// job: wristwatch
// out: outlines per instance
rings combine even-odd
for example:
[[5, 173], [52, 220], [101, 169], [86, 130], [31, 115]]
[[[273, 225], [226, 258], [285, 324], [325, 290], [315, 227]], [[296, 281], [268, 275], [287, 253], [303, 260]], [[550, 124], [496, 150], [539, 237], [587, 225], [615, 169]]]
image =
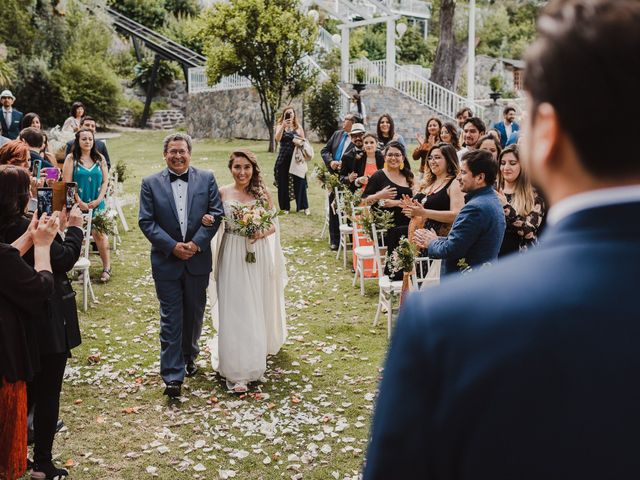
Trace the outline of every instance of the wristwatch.
[[385, 205], [385, 201], [386, 200], [382, 199], [378, 201], [378, 205], [381, 207], [384, 207]]

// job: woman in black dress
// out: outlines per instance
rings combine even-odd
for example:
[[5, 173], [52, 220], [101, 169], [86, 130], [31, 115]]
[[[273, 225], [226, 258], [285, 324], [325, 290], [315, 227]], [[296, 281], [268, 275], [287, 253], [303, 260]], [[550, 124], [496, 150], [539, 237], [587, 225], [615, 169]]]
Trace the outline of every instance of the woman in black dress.
[[[79, 258], [83, 238], [82, 213], [77, 205], [67, 214], [61, 214], [63, 224], [68, 214], [67, 228], [64, 240], [58, 234], [50, 247], [50, 256], [54, 282], [54, 291], [41, 306], [36, 325], [36, 335], [41, 368], [28, 385], [28, 402], [30, 407], [34, 407], [34, 472], [43, 474], [42, 478], [62, 477], [67, 475], [66, 470], [56, 468], [52, 461], [52, 446], [58, 420], [59, 402], [63, 376], [70, 350], [80, 344], [80, 333], [78, 321], [75, 294], [67, 275]], [[19, 199], [3, 196], [0, 200], [0, 211], [5, 212], [0, 221], [0, 241], [10, 243], [25, 233], [29, 226], [30, 219], [23, 215], [24, 209]], [[34, 265], [34, 253], [31, 249], [23, 257], [27, 264]], [[0, 178], [0, 186], [4, 180]]]
[[297, 211], [304, 210], [306, 215], [310, 215], [309, 205], [307, 195], [307, 179], [289, 174], [289, 170], [291, 163], [295, 147], [293, 141], [295, 136], [304, 138], [304, 132], [301, 126], [298, 125], [296, 114], [292, 107], [286, 107], [283, 112], [277, 123], [275, 137], [276, 142], [279, 142], [279, 150], [274, 169], [274, 174], [278, 195], [279, 208], [289, 214], [291, 199], [295, 199]]
[[[370, 177], [363, 194], [363, 199], [374, 208], [393, 212], [394, 227], [390, 228], [387, 233], [387, 246], [388, 256], [398, 245], [401, 236], [407, 236], [409, 220], [402, 212], [403, 204], [403, 196], [413, 196], [412, 186], [415, 178], [408, 166], [409, 162], [404, 147], [398, 142], [393, 141], [388, 143], [384, 151], [384, 166]], [[402, 278], [402, 272], [397, 272], [396, 277]], [[389, 270], [385, 267], [385, 273], [389, 274]]]

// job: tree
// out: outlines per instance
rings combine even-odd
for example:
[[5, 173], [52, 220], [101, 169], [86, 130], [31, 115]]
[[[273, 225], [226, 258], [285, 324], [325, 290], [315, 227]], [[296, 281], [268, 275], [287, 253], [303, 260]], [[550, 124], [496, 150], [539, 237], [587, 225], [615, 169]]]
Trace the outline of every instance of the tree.
[[311, 83], [311, 75], [301, 59], [313, 51], [318, 28], [313, 20], [300, 11], [297, 0], [232, 0], [228, 3], [217, 3], [207, 12], [205, 32], [205, 50], [208, 56], [206, 69], [210, 84], [216, 83], [223, 76], [237, 74], [248, 78], [258, 92], [262, 116], [269, 133], [270, 142], [269, 151], [274, 151], [274, 129], [276, 113], [285, 102], [303, 93]]
[[466, 38], [460, 39], [456, 38], [454, 26], [456, 0], [442, 0], [440, 6], [439, 24], [440, 28], [439, 37], [439, 41], [434, 62], [431, 79], [434, 82], [450, 90], [455, 90], [461, 67], [467, 55], [467, 47]]
[[338, 79], [336, 74], [333, 74], [330, 79], [317, 85], [310, 93], [307, 98], [306, 105], [306, 112], [311, 129], [317, 132], [322, 141], [327, 141], [330, 136], [338, 129], [338, 119], [340, 112], [340, 93], [338, 89]]

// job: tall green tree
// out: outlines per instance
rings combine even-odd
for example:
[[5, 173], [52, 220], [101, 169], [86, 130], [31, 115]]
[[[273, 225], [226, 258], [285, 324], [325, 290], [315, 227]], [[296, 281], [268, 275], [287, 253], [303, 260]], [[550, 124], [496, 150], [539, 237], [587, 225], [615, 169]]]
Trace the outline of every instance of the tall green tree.
[[247, 77], [258, 92], [262, 116], [269, 133], [270, 141], [269, 151], [274, 151], [274, 129], [276, 112], [287, 102], [303, 93], [311, 84], [311, 74], [301, 60], [312, 52], [317, 34], [317, 27], [313, 20], [302, 13], [297, 0], [232, 0], [228, 3], [217, 3], [207, 12], [204, 37], [207, 56], [207, 75], [211, 84], [218, 82], [221, 77], [236, 74]]

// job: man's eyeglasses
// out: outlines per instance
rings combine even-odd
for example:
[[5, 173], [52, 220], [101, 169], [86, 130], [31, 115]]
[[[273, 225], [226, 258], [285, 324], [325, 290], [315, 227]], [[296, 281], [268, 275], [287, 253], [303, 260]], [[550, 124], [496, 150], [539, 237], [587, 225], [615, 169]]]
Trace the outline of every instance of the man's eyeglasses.
[[168, 152], [167, 153], [173, 156], [179, 155], [182, 156], [186, 155], [188, 152], [187, 150], [181, 149], [180, 150], [172, 149], [173, 150], [168, 150]]

